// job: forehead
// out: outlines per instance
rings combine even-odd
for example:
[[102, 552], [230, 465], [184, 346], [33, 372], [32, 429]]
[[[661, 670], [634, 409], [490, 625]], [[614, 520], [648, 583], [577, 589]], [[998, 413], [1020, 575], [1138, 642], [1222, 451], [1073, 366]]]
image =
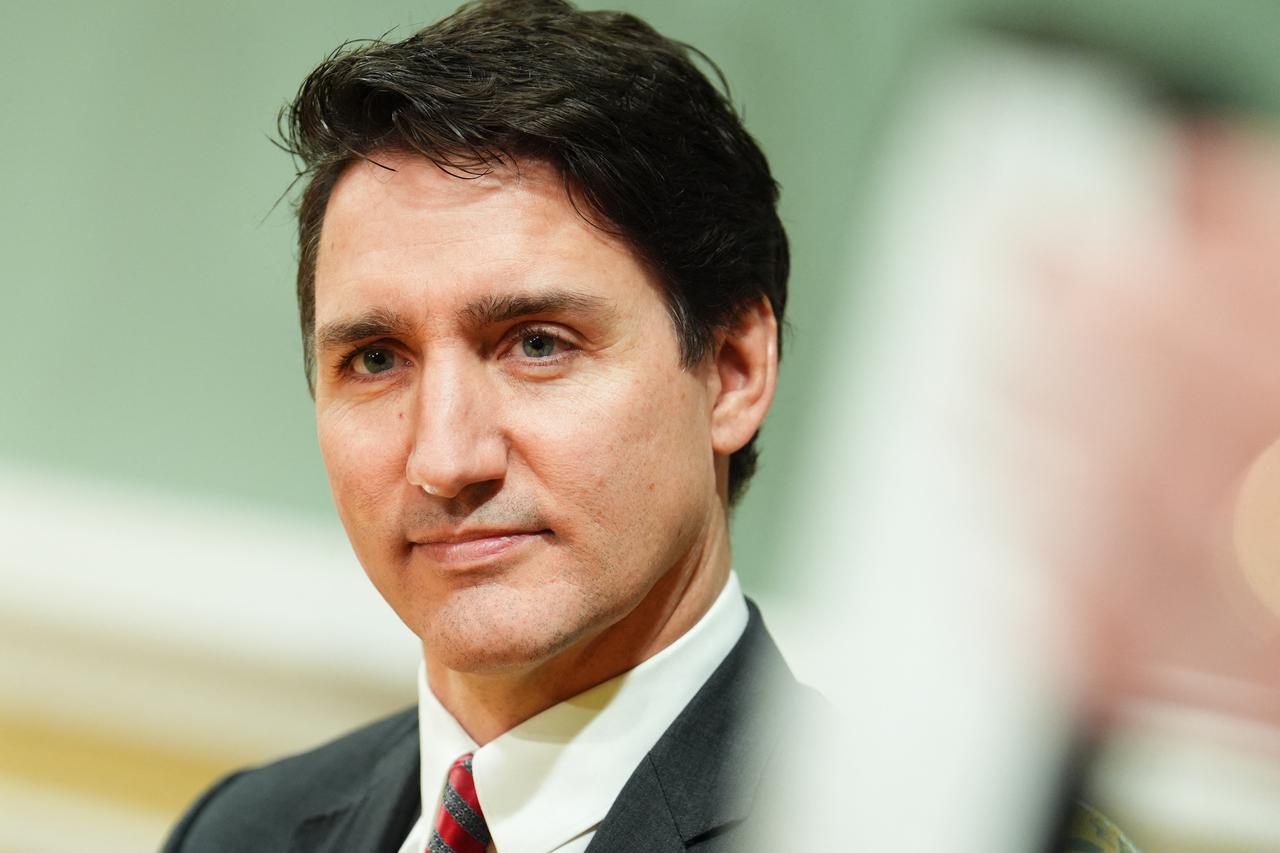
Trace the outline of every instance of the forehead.
[[480, 178], [452, 176], [421, 156], [385, 153], [349, 165], [335, 184], [326, 209], [316, 259], [316, 303], [318, 323], [356, 302], [406, 309], [455, 306], [461, 301], [518, 290], [592, 288], [622, 303], [655, 294], [655, 284], [627, 244], [585, 220], [569, 197], [563, 178], [549, 165], [535, 161], [500, 167]]

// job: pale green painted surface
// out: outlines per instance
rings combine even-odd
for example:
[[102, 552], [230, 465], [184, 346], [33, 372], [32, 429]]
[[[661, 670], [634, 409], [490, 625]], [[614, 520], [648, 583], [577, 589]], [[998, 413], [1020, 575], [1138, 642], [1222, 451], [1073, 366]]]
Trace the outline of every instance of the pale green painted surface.
[[[276, 113], [311, 67], [345, 38], [407, 33], [453, 8], [454, 2], [272, 0], [268, 2], [12, 2], [0, 7], [0, 188], [0, 316], [8, 345], [0, 410], [0, 460], [320, 515], [331, 513], [301, 370], [293, 293], [293, 225], [288, 204], [272, 207], [293, 176], [289, 159], [268, 142]], [[788, 463], [803, 432], [804, 399], [848, 389], [810, 388], [805, 380], [818, 359], [847, 357], [852, 330], [832, 326], [849, 297], [848, 243], [863, 154], [902, 48], [939, 3], [821, 0], [786, 6], [770, 0], [639, 0], [620, 4], [720, 61], [784, 188], [783, 212], [793, 240], [791, 328], [779, 401], [765, 435], [762, 470], [736, 520], [737, 566], [755, 584], [786, 584], [798, 570], [779, 563], [771, 545], [774, 520], [812, 500]], [[1132, 27], [1140, 14], [1102, 13]]]

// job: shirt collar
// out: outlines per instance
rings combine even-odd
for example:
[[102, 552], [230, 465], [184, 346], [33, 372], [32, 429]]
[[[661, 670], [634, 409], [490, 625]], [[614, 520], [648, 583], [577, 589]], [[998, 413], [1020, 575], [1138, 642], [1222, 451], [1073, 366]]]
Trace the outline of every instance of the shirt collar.
[[629, 671], [543, 711], [479, 748], [432, 694], [421, 666], [418, 680], [423, 816], [433, 820], [449, 768], [458, 755], [474, 751], [473, 772], [478, 796], [495, 846], [504, 853], [545, 853], [595, 828], [605, 816], [636, 767], [732, 649], [746, 627], [748, 613], [736, 574], [731, 572], [727, 583], [707, 613], [675, 642]]

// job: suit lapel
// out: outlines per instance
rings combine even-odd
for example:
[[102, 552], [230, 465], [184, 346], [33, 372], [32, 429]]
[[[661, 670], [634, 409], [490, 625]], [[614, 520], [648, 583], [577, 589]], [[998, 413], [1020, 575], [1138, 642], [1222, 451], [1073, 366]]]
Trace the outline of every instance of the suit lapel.
[[700, 841], [713, 838], [745, 820], [751, 814], [766, 762], [776, 746], [789, 701], [799, 689], [762, 623], [757, 607], [749, 601], [749, 623], [738, 643], [629, 779], [589, 847], [589, 853], [681, 851]]
[[674, 853], [685, 850], [685, 844], [666, 802], [662, 783], [650, 758], [646, 757], [632, 774], [587, 848], [587, 853]]
[[407, 836], [420, 811], [419, 768], [419, 751], [415, 713], [413, 723], [366, 775], [354, 770], [349, 790], [356, 794], [335, 797], [328, 806], [309, 815], [294, 829], [291, 853], [350, 853], [354, 851], [373, 853], [396, 853]]

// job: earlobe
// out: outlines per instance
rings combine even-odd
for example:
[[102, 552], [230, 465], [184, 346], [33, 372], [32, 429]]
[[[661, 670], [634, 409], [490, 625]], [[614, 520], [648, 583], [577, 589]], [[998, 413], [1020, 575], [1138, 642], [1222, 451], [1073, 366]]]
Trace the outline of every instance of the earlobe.
[[715, 397], [712, 415], [712, 442], [714, 451], [719, 454], [728, 455], [743, 447], [758, 431], [772, 402], [776, 386], [778, 359], [777, 321], [768, 299], [762, 296], [741, 315], [732, 327], [717, 336], [714, 364], [719, 386]]

